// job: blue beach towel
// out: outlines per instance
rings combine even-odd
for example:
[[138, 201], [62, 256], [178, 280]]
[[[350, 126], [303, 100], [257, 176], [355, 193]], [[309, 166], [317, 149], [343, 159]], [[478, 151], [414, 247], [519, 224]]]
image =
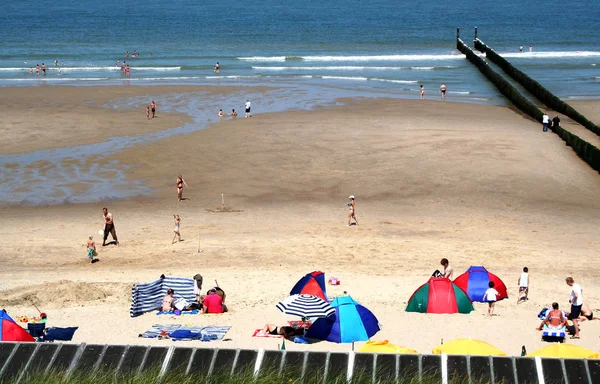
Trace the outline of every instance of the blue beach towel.
[[[182, 311], [180, 315], [192, 315], [199, 314], [200, 312], [200, 310], [196, 309], [197, 310], [187, 311]], [[159, 311], [155, 314], [158, 315], [175, 315], [177, 314], [173, 311]]]
[[[187, 331], [193, 334], [201, 334], [198, 339], [207, 340], [222, 340], [231, 327], [232, 326], [188, 326], [180, 324], [166, 324], [168, 325], [154, 324], [151, 329], [139, 335], [139, 337], [148, 338], [158, 338], [163, 331], [169, 335], [176, 331]], [[185, 335], [182, 332], [175, 335]]]

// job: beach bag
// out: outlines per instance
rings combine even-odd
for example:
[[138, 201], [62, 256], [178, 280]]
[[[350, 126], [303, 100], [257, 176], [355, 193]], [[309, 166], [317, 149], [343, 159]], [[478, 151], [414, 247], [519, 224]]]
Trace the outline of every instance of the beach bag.
[[176, 300], [175, 300], [174, 304], [175, 308], [181, 311], [189, 306], [189, 304], [184, 298], [180, 298]]
[[444, 276], [439, 270], [437, 270], [433, 272], [432, 277], [440, 278]]
[[546, 319], [547, 313], [549, 309], [550, 308], [544, 308], [542, 309], [537, 316], [538, 316], [538, 318], [542, 320]]

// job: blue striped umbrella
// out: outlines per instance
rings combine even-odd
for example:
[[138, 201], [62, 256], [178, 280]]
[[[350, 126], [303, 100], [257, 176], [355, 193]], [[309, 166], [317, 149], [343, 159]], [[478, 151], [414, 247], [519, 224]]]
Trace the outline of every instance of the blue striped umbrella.
[[276, 305], [277, 308], [284, 313], [291, 315], [307, 318], [322, 318], [327, 317], [335, 313], [335, 309], [328, 303], [322, 299], [316, 296], [304, 294], [296, 294], [290, 296]]

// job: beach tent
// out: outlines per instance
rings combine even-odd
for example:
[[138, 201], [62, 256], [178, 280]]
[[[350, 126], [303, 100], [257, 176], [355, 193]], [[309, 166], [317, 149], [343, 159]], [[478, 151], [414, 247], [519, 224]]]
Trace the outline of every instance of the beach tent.
[[494, 288], [498, 291], [499, 296], [496, 300], [500, 300], [508, 298], [507, 289], [504, 283], [495, 275], [489, 272], [482, 266], [471, 266], [467, 271], [456, 278], [453, 282], [455, 284], [465, 291], [471, 300], [475, 302], [483, 302], [483, 297], [486, 291], [489, 287], [489, 283], [491, 280], [495, 284]]
[[331, 306], [335, 308], [335, 314], [328, 317], [317, 319], [311, 326], [306, 334], [306, 338], [311, 338], [339, 343], [348, 343], [358, 341], [366, 341], [380, 330], [379, 322], [372, 312], [361, 305], [349, 296], [342, 296], [333, 300]]
[[3, 308], [0, 312], [0, 341], [32, 342], [36, 341], [28, 332], [14, 321], [7, 313]]
[[396, 345], [391, 343], [387, 340], [381, 341], [367, 341], [359, 350], [359, 352], [372, 353], [376, 353], [380, 354], [383, 353], [406, 354], [417, 354], [419, 353], [415, 350]]
[[447, 278], [441, 278], [431, 277], [428, 282], [417, 289], [410, 298], [406, 310], [408, 312], [433, 313], [439, 314], [468, 313], [474, 310], [471, 300], [463, 290]]
[[447, 342], [436, 347], [432, 351], [433, 354], [443, 354], [441, 353], [460, 355], [470, 355], [493, 356], [507, 356], [506, 353], [491, 345], [483, 341], [464, 338], [460, 338]]
[[137, 284], [132, 287], [132, 301], [130, 309], [130, 316], [133, 317], [139, 316], [146, 312], [157, 310], [161, 309], [163, 297], [167, 294], [167, 289], [173, 289], [175, 292], [174, 298], [178, 299], [182, 298], [191, 303], [195, 301], [194, 288], [195, 281], [191, 278], [175, 277], [162, 277], [157, 280], [144, 284]]
[[299, 280], [290, 292], [290, 295], [299, 294], [306, 294], [316, 296], [322, 298], [323, 300], [328, 301], [326, 291], [325, 276], [323, 272], [319, 271], [315, 271], [305, 275]]

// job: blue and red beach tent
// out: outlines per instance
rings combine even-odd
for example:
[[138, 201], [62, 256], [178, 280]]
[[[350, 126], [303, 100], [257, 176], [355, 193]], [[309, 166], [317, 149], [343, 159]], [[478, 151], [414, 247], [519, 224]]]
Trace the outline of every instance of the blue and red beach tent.
[[0, 341], [11, 341], [28, 342], [32, 342], [36, 340], [23, 328], [14, 321], [7, 313], [3, 308], [0, 312]]
[[315, 271], [306, 275], [299, 280], [290, 292], [290, 295], [299, 294], [306, 294], [316, 296], [321, 298], [326, 301], [328, 301], [326, 291], [325, 276], [323, 272], [319, 271]]
[[484, 302], [483, 297], [486, 291], [489, 287], [489, 283], [490, 281], [494, 282], [494, 287], [499, 293], [497, 300], [500, 300], [508, 298], [507, 289], [504, 283], [495, 275], [486, 270], [483, 266], [471, 266], [466, 272], [456, 278], [456, 279], [452, 282], [464, 290], [472, 301], [477, 302]]

